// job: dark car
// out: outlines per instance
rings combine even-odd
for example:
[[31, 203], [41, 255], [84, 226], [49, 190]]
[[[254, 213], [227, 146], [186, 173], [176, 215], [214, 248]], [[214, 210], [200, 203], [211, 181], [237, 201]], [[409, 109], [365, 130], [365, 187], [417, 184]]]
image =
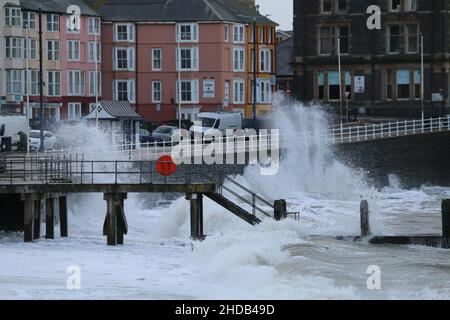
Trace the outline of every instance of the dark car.
[[[193, 123], [192, 121], [185, 119], [180, 121], [182, 122], [181, 123], [182, 129], [188, 130], [192, 127]], [[172, 120], [164, 123], [165, 126], [176, 127], [178, 128], [179, 126], [179, 120]]]
[[151, 143], [155, 141], [152, 137], [151, 133], [148, 130], [144, 129], [140, 129], [140, 143]]

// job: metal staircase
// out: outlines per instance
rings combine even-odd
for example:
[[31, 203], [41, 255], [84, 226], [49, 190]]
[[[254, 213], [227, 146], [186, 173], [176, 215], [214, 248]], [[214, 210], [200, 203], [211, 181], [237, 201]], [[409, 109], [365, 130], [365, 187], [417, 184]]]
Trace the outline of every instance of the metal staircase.
[[[270, 212], [274, 210], [274, 205], [267, 200], [259, 196], [230, 177], [223, 176], [223, 182], [218, 189], [218, 191], [213, 193], [204, 193], [207, 197], [228, 210], [251, 225], [259, 224], [262, 221], [255, 215], [258, 213], [272, 218], [275, 216], [260, 206], [266, 206], [270, 208]], [[224, 182], [229, 182], [230, 186], [226, 186]], [[249, 207], [249, 210], [243, 207], [243, 206]], [[236, 188], [232, 190], [231, 185]], [[242, 205], [236, 204], [240, 202]]]

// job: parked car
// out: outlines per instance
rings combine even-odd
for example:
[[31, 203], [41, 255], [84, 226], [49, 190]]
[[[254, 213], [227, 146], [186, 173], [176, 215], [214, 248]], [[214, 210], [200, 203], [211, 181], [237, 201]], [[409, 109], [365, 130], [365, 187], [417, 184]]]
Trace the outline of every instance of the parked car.
[[157, 142], [171, 142], [172, 135], [177, 129], [178, 131], [178, 127], [164, 125], [159, 127], [152, 133], [152, 138]]
[[[50, 150], [54, 150], [57, 143], [57, 140], [53, 133], [49, 131], [44, 131], [44, 148], [46, 151]], [[30, 150], [33, 151], [39, 151], [41, 145], [40, 142], [40, 131], [38, 130], [31, 130], [30, 133]]]
[[153, 140], [151, 133], [148, 130], [144, 129], [140, 129], [139, 134], [140, 132], [140, 143], [149, 143], [154, 142], [154, 138]]
[[[189, 130], [192, 126], [193, 125], [192, 121], [188, 120], [189, 119], [185, 119], [181, 120], [181, 128], [187, 130]], [[179, 128], [179, 120], [172, 120], [164, 123], [165, 127], [166, 126], [176, 127]]]
[[[220, 131], [225, 134], [228, 129], [236, 130], [238, 129], [242, 129], [242, 113], [233, 112], [219, 112], [215, 113], [202, 113], [198, 114], [195, 125], [190, 128], [191, 134], [199, 133], [203, 135], [212, 129], [216, 129]], [[201, 123], [201, 125], [197, 124]]]

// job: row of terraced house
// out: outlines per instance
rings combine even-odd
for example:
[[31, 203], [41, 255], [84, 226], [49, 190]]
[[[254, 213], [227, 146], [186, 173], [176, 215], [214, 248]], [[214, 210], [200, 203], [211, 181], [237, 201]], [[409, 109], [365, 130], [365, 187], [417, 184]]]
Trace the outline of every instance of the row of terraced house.
[[[253, 83], [254, 39], [257, 44], [256, 62], [257, 66], [257, 114], [263, 114], [271, 109], [272, 94], [275, 88], [275, 60], [276, 24], [260, 14], [253, 0], [146, 0], [129, 2], [125, 1], [37, 0], [0, 0], [0, 105], [2, 110], [24, 112], [37, 119], [40, 99], [39, 72], [39, 18], [41, 18], [42, 39], [43, 87], [45, 117], [50, 117], [57, 121], [77, 121], [94, 110], [98, 100], [128, 101], [139, 114], [151, 122], [162, 122], [175, 119], [194, 119], [199, 112], [224, 110], [240, 112], [250, 118], [253, 108]], [[81, 17], [78, 27], [74, 28], [68, 9], [72, 4], [80, 8]], [[255, 36], [252, 25], [255, 20], [257, 25]]]

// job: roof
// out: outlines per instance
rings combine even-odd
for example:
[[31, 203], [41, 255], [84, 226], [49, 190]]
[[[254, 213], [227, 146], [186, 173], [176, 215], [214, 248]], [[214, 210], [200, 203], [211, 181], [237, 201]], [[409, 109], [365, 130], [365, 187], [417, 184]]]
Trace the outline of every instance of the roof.
[[122, 0], [105, 0], [101, 1], [91, 0], [83, 0], [97, 10], [105, 21], [122, 22], [170, 22], [197, 21], [201, 22], [216, 21], [226, 21], [244, 23], [248, 23], [253, 21], [253, 16], [257, 16], [257, 23], [264, 24], [276, 25], [276, 23], [258, 13], [254, 7], [250, 7], [243, 4], [236, 0], [135, 0], [126, 1]]
[[99, 16], [99, 14], [89, 6], [85, 2], [81, 0], [20, 0], [20, 5], [23, 11], [34, 11], [38, 12], [40, 8], [44, 13], [51, 13], [66, 14], [68, 7], [72, 5], [76, 5], [80, 7], [82, 15], [93, 16]]
[[[119, 101], [103, 100], [99, 102], [100, 106], [99, 115], [99, 119], [114, 119], [129, 120], [131, 119], [138, 120], [143, 118], [132, 108], [131, 104], [127, 101]], [[85, 117], [87, 119], [96, 119], [96, 110], [94, 109], [90, 114]]]
[[276, 49], [277, 59], [277, 76], [283, 76], [294, 75], [294, 71], [292, 63], [294, 56], [294, 39], [290, 38], [278, 44]]

